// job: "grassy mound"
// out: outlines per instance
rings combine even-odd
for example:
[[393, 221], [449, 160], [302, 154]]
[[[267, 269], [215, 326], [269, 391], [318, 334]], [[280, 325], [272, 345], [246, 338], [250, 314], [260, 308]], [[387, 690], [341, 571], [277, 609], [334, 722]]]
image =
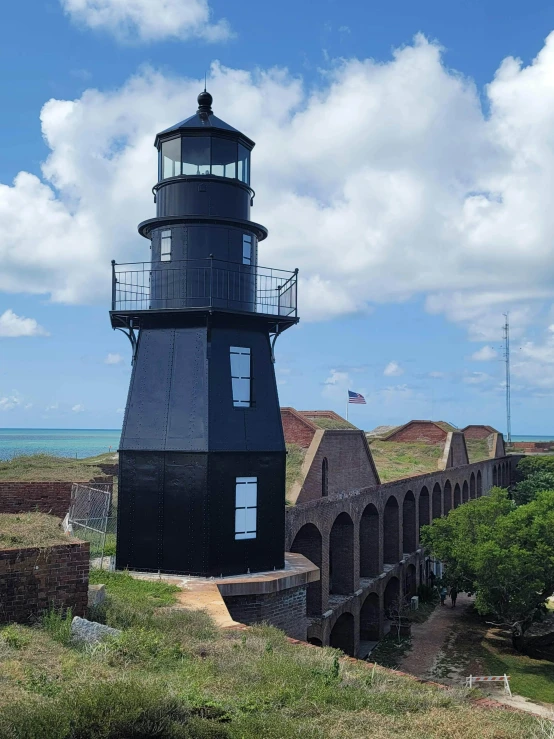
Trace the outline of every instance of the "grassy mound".
[[299, 479], [302, 466], [306, 454], [306, 450], [298, 445], [293, 443], [285, 445], [287, 449], [286, 466], [286, 494], [288, 494], [291, 489], [293, 484]]
[[103, 462], [113, 462], [114, 455], [110, 453], [91, 458], [75, 459], [42, 454], [25, 455], [17, 456], [9, 460], [0, 460], [0, 481], [59, 481], [63, 482], [88, 481], [93, 477], [103, 475], [102, 470], [96, 465]]
[[65, 544], [74, 540], [63, 532], [58, 518], [42, 513], [24, 513], [22, 514], [0, 514], [0, 549], [32, 547], [47, 547], [59, 544]]
[[106, 581], [108, 601], [95, 616], [123, 629], [123, 634], [94, 647], [78, 648], [53, 639], [52, 620], [45, 619], [42, 629], [11, 625], [0, 631], [0, 737], [15, 739], [105, 739], [131, 737], [262, 739], [347, 739], [371, 735], [377, 739], [431, 739], [479, 737], [483, 739], [515, 739], [532, 735], [533, 719], [499, 710], [477, 710], [464, 690], [444, 691], [362, 663], [340, 662], [337, 650], [291, 645], [279, 630], [262, 626], [246, 631], [219, 631], [204, 612], [165, 609], [175, 597], [174, 588], [158, 581], [138, 581], [140, 585], [132, 584], [128, 575], [94, 573], [93, 579]]
[[489, 452], [487, 439], [466, 440], [466, 445], [468, 453], [469, 462], [473, 463], [489, 459]]
[[430, 444], [418, 442], [411, 443], [391, 442], [372, 440], [370, 444], [370, 449], [382, 482], [384, 482], [437, 471], [437, 467], [444, 450], [442, 444]]

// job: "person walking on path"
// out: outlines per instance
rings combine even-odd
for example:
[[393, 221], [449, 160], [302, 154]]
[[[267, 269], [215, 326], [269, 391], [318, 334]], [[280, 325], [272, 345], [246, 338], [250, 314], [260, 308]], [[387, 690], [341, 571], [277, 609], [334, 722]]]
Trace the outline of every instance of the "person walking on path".
[[445, 601], [447, 594], [447, 590], [445, 586], [442, 586], [439, 591], [441, 607], [445, 605]]
[[453, 586], [450, 591], [450, 596], [452, 604], [452, 608], [455, 608], [457, 599], [458, 593], [457, 589]]

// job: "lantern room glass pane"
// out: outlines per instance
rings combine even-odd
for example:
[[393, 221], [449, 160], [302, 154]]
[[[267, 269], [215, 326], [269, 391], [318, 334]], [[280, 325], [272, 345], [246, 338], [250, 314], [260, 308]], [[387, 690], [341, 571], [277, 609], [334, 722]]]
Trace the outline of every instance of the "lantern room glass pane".
[[182, 173], [185, 175], [201, 175], [210, 174], [210, 137], [183, 137], [182, 142]]
[[237, 142], [215, 137], [212, 140], [212, 154], [211, 158], [212, 166], [211, 173], [214, 175], [232, 178], [236, 178], [237, 160]]
[[249, 163], [250, 165], [250, 153], [243, 145], [239, 144], [238, 147], [238, 179], [247, 184], [249, 184], [250, 178]]
[[173, 177], [181, 174], [181, 138], [176, 138], [162, 143], [161, 155], [162, 161], [162, 179]]

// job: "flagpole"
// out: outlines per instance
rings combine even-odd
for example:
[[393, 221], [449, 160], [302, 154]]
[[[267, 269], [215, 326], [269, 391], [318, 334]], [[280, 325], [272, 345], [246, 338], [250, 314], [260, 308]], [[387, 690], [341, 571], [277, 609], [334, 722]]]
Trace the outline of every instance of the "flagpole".
[[347, 391], [346, 408], [346, 419], [348, 422], [348, 416], [349, 400], [348, 389]]

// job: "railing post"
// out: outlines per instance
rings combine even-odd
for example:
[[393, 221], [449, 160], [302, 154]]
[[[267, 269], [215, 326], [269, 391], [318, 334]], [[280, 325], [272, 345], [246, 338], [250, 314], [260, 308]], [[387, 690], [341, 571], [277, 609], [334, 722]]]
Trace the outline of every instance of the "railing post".
[[209, 254], [210, 262], [210, 276], [209, 281], [210, 285], [209, 296], [209, 307], [213, 307], [213, 258], [214, 260], [213, 254]]
[[298, 310], [297, 291], [297, 285], [299, 268], [295, 268], [294, 272], [295, 276], [294, 298], [295, 304], [295, 317], [297, 317]]
[[116, 304], [116, 282], [115, 267], [116, 263], [115, 260], [111, 260], [112, 268], [112, 310], [116, 310], [115, 302]]

